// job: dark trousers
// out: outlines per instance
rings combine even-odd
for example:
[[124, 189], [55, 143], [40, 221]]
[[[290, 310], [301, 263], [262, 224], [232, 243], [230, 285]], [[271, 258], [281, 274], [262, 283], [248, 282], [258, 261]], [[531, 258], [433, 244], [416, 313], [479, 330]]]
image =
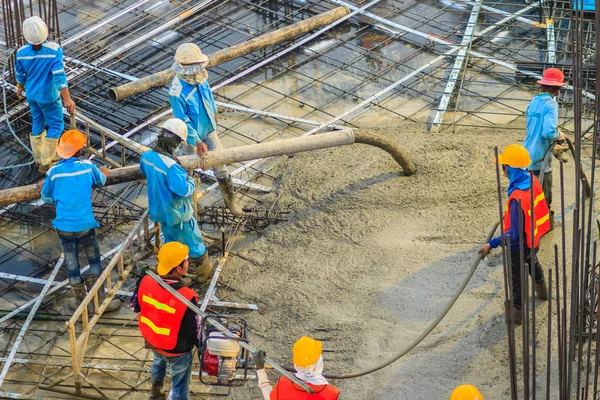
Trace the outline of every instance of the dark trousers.
[[79, 232], [68, 232], [57, 230], [58, 235], [62, 246], [67, 273], [67, 275], [70, 285], [75, 285], [83, 283], [80, 271], [80, 266], [78, 254], [81, 250], [86, 256], [90, 266], [89, 275], [100, 275], [102, 272], [101, 258], [95, 229]]
[[[511, 251], [511, 269], [512, 277], [513, 299], [513, 307], [520, 309], [522, 305], [521, 275], [520, 253], [517, 251]], [[545, 279], [543, 269], [536, 256], [534, 268], [529, 268], [528, 275], [533, 275], [536, 283], [542, 283]], [[524, 250], [524, 256], [525, 268], [531, 265], [531, 249], [526, 247]], [[531, 294], [531, 289], [529, 289], [529, 293]], [[537, 255], [537, 248], [535, 252]]]
[[[544, 179], [542, 183], [542, 189], [549, 209], [551, 209], [552, 199], [552, 171], [544, 173]], [[532, 171], [535, 176], [539, 179], [540, 177], [540, 170], [536, 170], [538, 171]]]

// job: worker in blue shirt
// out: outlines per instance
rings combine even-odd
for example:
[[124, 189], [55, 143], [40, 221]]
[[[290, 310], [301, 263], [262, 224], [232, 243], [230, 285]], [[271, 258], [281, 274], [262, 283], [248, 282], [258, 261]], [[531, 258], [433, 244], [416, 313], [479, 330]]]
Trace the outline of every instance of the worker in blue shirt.
[[23, 35], [28, 43], [16, 52], [15, 73], [17, 84], [17, 96], [22, 99], [24, 89], [30, 108], [32, 123], [32, 131], [30, 140], [36, 166], [41, 173], [45, 172], [56, 159], [56, 148], [64, 127], [61, 97], [67, 110], [71, 115], [75, 112], [76, 106], [70, 96], [63, 61], [63, 53], [61, 48], [57, 43], [46, 40], [48, 36], [48, 28], [41, 18], [34, 16], [23, 21]]
[[192, 199], [195, 187], [194, 181], [178, 163], [174, 153], [178, 146], [187, 139], [187, 125], [181, 120], [173, 117], [165, 122], [163, 126], [154, 149], [143, 153], [140, 162], [140, 168], [147, 182], [149, 213], [152, 220], [161, 224], [165, 243], [178, 242], [185, 244], [189, 249], [189, 253], [197, 281], [203, 283], [209, 279], [212, 271], [206, 247], [196, 220], [194, 216]]
[[[208, 74], [205, 68], [208, 62], [208, 57], [202, 53], [199, 47], [192, 43], [184, 43], [177, 48], [173, 68], [176, 74], [171, 84], [169, 93], [170, 103], [175, 117], [185, 122], [188, 128], [187, 144], [196, 148], [197, 153], [200, 157], [204, 152], [222, 149], [223, 147], [217, 133], [217, 107], [208, 82]], [[227, 168], [225, 165], [212, 168], [217, 179], [225, 205], [235, 217], [242, 215], [243, 211], [236, 201], [234, 188]]]
[[[526, 117], [526, 137], [522, 145], [529, 151], [532, 162], [528, 169], [533, 172], [536, 177], [540, 178], [542, 164], [545, 156], [554, 141], [562, 142], [565, 138], [558, 128], [558, 104], [555, 98], [559, 93], [561, 88], [566, 84], [564, 81], [564, 74], [559, 69], [553, 68], [549, 68], [544, 71], [542, 79], [538, 81], [540, 88], [540, 93], [536, 95], [527, 108]], [[544, 175], [542, 185], [545, 197], [549, 208], [551, 208], [552, 200], [552, 172], [549, 164], [548, 169]], [[550, 209], [550, 218], [551, 226], [554, 226], [554, 211]]]
[[[58, 234], [63, 250], [68, 279], [73, 295], [69, 300], [69, 308], [75, 311], [86, 296], [86, 285], [89, 290], [96, 282], [102, 271], [102, 266], [95, 228], [100, 226], [94, 218], [91, 199], [91, 192], [94, 185], [100, 187], [104, 185], [109, 174], [108, 168], [104, 167], [98, 168], [88, 160], [83, 161], [79, 160], [83, 148], [87, 142], [87, 138], [82, 132], [75, 130], [68, 130], [62, 135], [61, 140], [56, 150], [61, 159], [56, 165], [49, 169], [44, 180], [41, 185], [41, 197], [44, 202], [56, 204], [56, 216], [52, 224]], [[86, 256], [90, 266], [88, 274], [82, 279], [78, 255], [81, 250]], [[105, 311], [112, 311], [120, 308], [120, 301], [114, 298]], [[104, 291], [99, 291], [99, 303], [103, 302], [105, 298]]]

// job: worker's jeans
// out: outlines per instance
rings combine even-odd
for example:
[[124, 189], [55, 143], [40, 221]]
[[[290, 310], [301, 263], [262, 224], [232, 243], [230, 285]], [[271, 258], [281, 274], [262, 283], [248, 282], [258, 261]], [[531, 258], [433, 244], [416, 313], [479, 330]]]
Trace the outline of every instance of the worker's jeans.
[[[511, 251], [512, 289], [513, 287], [513, 307], [520, 309], [522, 305], [521, 271], [520, 262], [520, 255], [519, 251]], [[545, 280], [542, 267], [537, 257], [536, 256], [534, 272], [530, 267], [528, 273], [530, 275], [534, 274], [535, 282], [540, 283]], [[525, 267], [531, 265], [531, 251], [527, 246], [524, 250], [524, 261], [526, 265]], [[527, 292], [531, 295], [533, 290], [529, 287]], [[537, 248], [536, 253], [537, 255]]]
[[[544, 179], [542, 183], [542, 188], [549, 209], [551, 209], [552, 199], [552, 171], [544, 173]], [[539, 179], [540, 177], [540, 170], [536, 170], [538, 171], [532, 171], [535, 176]]]
[[83, 251], [87, 258], [90, 266], [88, 275], [100, 275], [102, 271], [101, 259], [95, 229], [79, 232], [68, 232], [57, 230], [58, 235], [62, 246], [69, 284], [74, 285], [84, 283], [80, 271], [80, 265], [78, 255], [79, 251]]
[[32, 122], [32, 136], [37, 136], [41, 134], [47, 125], [48, 127], [46, 138], [59, 139], [64, 131], [64, 123], [61, 100], [59, 99], [52, 103], [38, 103], [34, 101], [28, 100], [30, 107]]
[[151, 370], [152, 381], [163, 381], [166, 375], [166, 369], [168, 364], [171, 370], [172, 392], [172, 400], [187, 400], [189, 397], [189, 386], [193, 359], [191, 351], [179, 356], [168, 357], [153, 350], [154, 358]]

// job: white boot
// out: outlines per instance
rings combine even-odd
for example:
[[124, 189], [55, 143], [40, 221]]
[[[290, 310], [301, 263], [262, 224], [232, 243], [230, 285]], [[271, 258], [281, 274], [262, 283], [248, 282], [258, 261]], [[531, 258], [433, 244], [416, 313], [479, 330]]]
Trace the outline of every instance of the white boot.
[[58, 145], [59, 139], [45, 137], [42, 143], [42, 148], [40, 166], [40, 172], [44, 173], [59, 159], [56, 153], [56, 149]]
[[30, 139], [31, 149], [33, 153], [35, 165], [36, 169], [39, 169], [42, 157], [42, 146], [44, 139], [46, 135], [46, 129], [42, 133], [36, 136], [30, 134]]

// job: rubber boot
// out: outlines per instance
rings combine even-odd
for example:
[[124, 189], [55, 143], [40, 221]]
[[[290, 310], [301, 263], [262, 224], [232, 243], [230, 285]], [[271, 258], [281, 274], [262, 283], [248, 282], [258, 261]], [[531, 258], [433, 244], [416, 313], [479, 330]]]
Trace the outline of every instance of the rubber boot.
[[42, 144], [46, 135], [46, 129], [41, 134], [36, 136], [30, 135], [30, 139], [31, 149], [33, 153], [35, 165], [35, 168], [39, 170], [42, 157]]
[[[112, 299], [109, 304], [105, 310], [105, 312], [109, 312], [117, 310], [121, 307], [121, 301], [117, 299]], [[98, 275], [89, 275], [84, 278], [85, 284], [89, 290], [94, 286], [98, 278]], [[104, 290], [104, 285], [98, 292], [98, 303], [99, 305], [103, 303], [106, 297], [106, 294]]]
[[58, 159], [56, 152], [56, 149], [58, 145], [59, 139], [45, 137], [42, 143], [40, 167], [39, 172], [45, 173]]
[[231, 177], [227, 177], [229, 178], [223, 179], [216, 178], [225, 204], [225, 205], [234, 216], [240, 216], [243, 214], [243, 210], [237, 203], [235, 199], [235, 193]]
[[522, 323], [522, 310], [517, 308], [513, 308], [512, 311], [511, 316], [512, 320], [515, 325], [521, 325]]
[[196, 258], [192, 258], [191, 260], [194, 264], [195, 268], [194, 270], [196, 275], [197, 282], [201, 283], [205, 283], [212, 277], [213, 268], [210, 263], [208, 254], [207, 252], [201, 256]]
[[535, 287], [535, 292], [538, 298], [538, 299], [546, 301], [550, 298], [549, 297], [548, 292], [545, 280], [543, 280], [539, 282], [536, 282]]
[[71, 285], [71, 289], [73, 297], [68, 299], [68, 307], [72, 312], [76, 311], [86, 296], [87, 294], [85, 285], [82, 282], [81, 284]]
[[152, 384], [150, 396], [150, 400], [166, 400], [166, 394], [163, 390], [163, 381], [152, 381]]

